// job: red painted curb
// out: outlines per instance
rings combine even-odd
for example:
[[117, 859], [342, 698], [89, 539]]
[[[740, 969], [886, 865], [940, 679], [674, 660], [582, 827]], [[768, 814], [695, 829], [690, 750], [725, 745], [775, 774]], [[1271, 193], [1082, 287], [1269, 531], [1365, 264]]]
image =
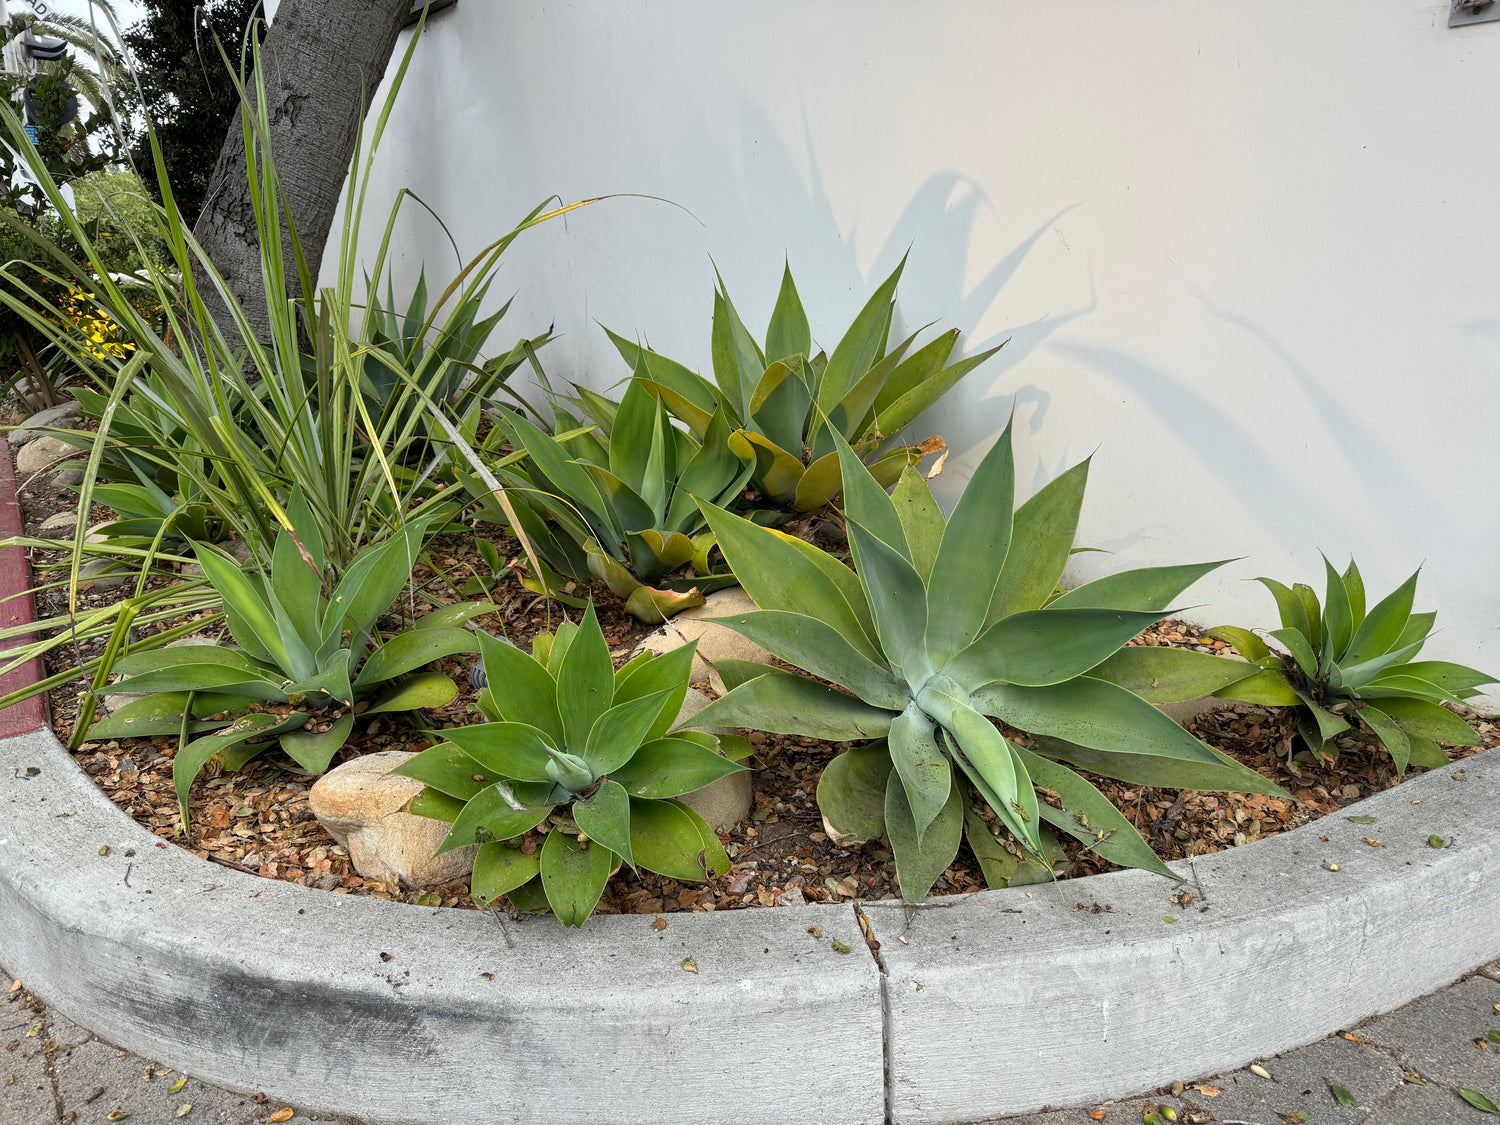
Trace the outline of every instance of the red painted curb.
[[[0, 600], [0, 628], [36, 621], [30, 593], [31, 579], [26, 550], [20, 546], [0, 550]], [[23, 526], [11, 453], [7, 442], [0, 437], [0, 539], [22, 535]], [[48, 723], [45, 696], [40, 694], [0, 710], [0, 739], [35, 731]], [[0, 676], [0, 695], [5, 695], [38, 682], [44, 677], [38, 660], [33, 660]], [[0, 642], [0, 652], [30, 639], [22, 638], [11, 642]]]

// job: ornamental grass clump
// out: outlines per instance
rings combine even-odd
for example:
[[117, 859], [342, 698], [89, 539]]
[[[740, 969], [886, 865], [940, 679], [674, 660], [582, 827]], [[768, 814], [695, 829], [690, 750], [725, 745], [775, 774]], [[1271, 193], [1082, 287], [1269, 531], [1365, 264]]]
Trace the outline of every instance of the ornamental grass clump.
[[[660, 656], [644, 652], [616, 671], [592, 604], [578, 626], [566, 622], [556, 633], [537, 636], [530, 656], [504, 641], [481, 634], [485, 681], [478, 705], [490, 722], [441, 731], [444, 740], [394, 770], [428, 786], [411, 804], [410, 812], [452, 823], [438, 854], [478, 843], [471, 893], [482, 906], [505, 894], [518, 909], [553, 912], [564, 924], [581, 926], [594, 910], [612, 873], [625, 863], [680, 880], [700, 880], [728, 870], [729, 859], [715, 832], [693, 809], [676, 799], [744, 768], [736, 763], [751, 751], [744, 739], [671, 729], [686, 697], [695, 643]], [[544, 833], [539, 847], [532, 830]]]
[[[946, 521], [920, 473], [908, 468], [890, 497], [844, 441], [838, 440], [853, 570], [816, 547], [704, 504], [721, 550], [759, 611], [717, 619], [818, 680], [763, 666], [721, 662], [730, 691], [698, 716], [703, 724], [741, 726], [831, 740], [883, 740], [847, 751], [828, 765], [818, 789], [819, 806], [836, 833], [890, 838], [904, 899], [919, 901], [953, 860], [966, 833], [991, 882], [1014, 882], [1022, 865], [1050, 876], [1057, 853], [1049, 828], [1067, 832], [1113, 862], [1172, 875], [1127, 819], [1097, 789], [1058, 761], [1081, 755], [1091, 771], [1126, 780], [1149, 774], [1153, 784], [1286, 795], [1263, 777], [1202, 743], [1136, 694], [1090, 673], [1147, 626], [1171, 614], [1168, 607], [1187, 586], [1222, 563], [1138, 569], [1104, 578], [1052, 599], [1073, 545], [1088, 463], [1070, 468], [1015, 511], [1011, 427], [1006, 427]], [[1006, 849], [969, 799], [972, 784], [1010, 838]], [[1037, 737], [1034, 750], [1002, 734], [990, 717]]]
[[838, 495], [842, 486], [837, 439], [847, 442], [885, 488], [895, 483], [904, 468], [942, 446], [941, 439], [918, 446], [892, 446], [893, 439], [968, 373], [998, 351], [998, 347], [949, 364], [959, 331], [953, 328], [907, 356], [921, 330], [887, 350], [896, 290], [905, 259], [875, 291], [830, 355], [814, 351], [809, 323], [788, 266], [762, 345], [745, 328], [720, 278], [715, 291], [712, 337], [713, 383], [680, 364], [610, 331], [610, 337], [639, 380], [701, 438], [720, 415], [731, 422], [734, 451], [753, 463], [752, 482], [759, 492], [775, 504], [803, 514], [820, 510]]
[[1325, 557], [1326, 587], [1322, 604], [1311, 587], [1300, 582], [1289, 588], [1273, 578], [1257, 579], [1275, 596], [1282, 625], [1268, 634], [1282, 649], [1276, 652], [1250, 630], [1224, 626], [1210, 634], [1230, 641], [1257, 671], [1216, 691], [1219, 696], [1265, 705], [1296, 707], [1297, 731], [1310, 750], [1328, 760], [1338, 757], [1336, 737], [1355, 728], [1367, 732], [1390, 754], [1400, 776], [1410, 764], [1432, 768], [1449, 762], [1439, 744], [1481, 746], [1481, 739], [1467, 723], [1440, 704], [1463, 705], [1495, 678], [1475, 669], [1446, 661], [1414, 661], [1432, 634], [1436, 613], [1412, 611], [1419, 571], [1367, 612], [1364, 581], [1353, 559], [1342, 576]]
[[[33, 659], [87, 652], [86, 643], [109, 637], [111, 654], [125, 646], [128, 614], [149, 609], [153, 623], [213, 606], [214, 592], [204, 581], [163, 588], [155, 566], [191, 560], [161, 550], [182, 541], [242, 540], [257, 568], [270, 569], [294, 491], [316, 522], [334, 582], [366, 547], [381, 543], [424, 514], [451, 508], [443, 479], [474, 438], [485, 394], [505, 392], [505, 377], [544, 337], [523, 341], [503, 358], [480, 364], [478, 351], [496, 319], [477, 316], [506, 249], [525, 231], [584, 203], [534, 209], [520, 224], [476, 253], [430, 301], [423, 285], [399, 316], [390, 283], [390, 243], [408, 192], [399, 193], [372, 239], [365, 204], [382, 135], [421, 37], [418, 32], [386, 77], [386, 100], [361, 125], [350, 166], [327, 286], [316, 285], [317, 260], [289, 222], [285, 186], [270, 148], [270, 115], [258, 42], [247, 42], [246, 79], [229, 72], [245, 103], [241, 121], [248, 173], [247, 215], [260, 250], [259, 278], [226, 278], [215, 266], [176, 203], [160, 139], [146, 122], [161, 204], [144, 204], [104, 238], [69, 207], [53, 163], [32, 143], [14, 105], [0, 96], [0, 171], [13, 166], [55, 218], [44, 229], [0, 208], [0, 248], [20, 241], [26, 254], [0, 249], [0, 338], [21, 330], [94, 383], [76, 395], [97, 428], [56, 432], [87, 452], [78, 510], [100, 499], [124, 517], [99, 532], [80, 518], [70, 541], [8, 540], [68, 552], [66, 626], [36, 640], [31, 624], [0, 627], [0, 643], [15, 642], [0, 663], [0, 675]], [[136, 570], [136, 596], [92, 610], [79, 600], [89, 556], [129, 559]], [[88, 655], [77, 666], [1, 697], [1, 707], [86, 674], [107, 677], [107, 662]], [[134, 254], [141, 269], [128, 281], [118, 276], [113, 249]], [[76, 325], [80, 318], [109, 327], [109, 346]], [[254, 302], [236, 297], [244, 285], [260, 287]], [[262, 303], [270, 322], [255, 324]]]

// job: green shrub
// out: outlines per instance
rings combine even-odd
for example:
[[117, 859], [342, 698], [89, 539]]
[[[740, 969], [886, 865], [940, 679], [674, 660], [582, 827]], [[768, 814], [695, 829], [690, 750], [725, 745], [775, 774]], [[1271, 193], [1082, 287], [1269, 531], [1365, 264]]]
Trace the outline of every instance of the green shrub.
[[[444, 740], [395, 770], [428, 786], [412, 803], [411, 811], [453, 824], [439, 852], [479, 843], [471, 890], [482, 906], [504, 894], [523, 909], [551, 909], [564, 924], [582, 925], [596, 905], [612, 872], [622, 863], [686, 881], [728, 870], [728, 857], [714, 832], [697, 813], [675, 799], [742, 768], [720, 751], [747, 756], [749, 744], [693, 731], [669, 733], [685, 698], [695, 644], [658, 656], [643, 654], [616, 671], [591, 604], [579, 626], [569, 624], [537, 638], [530, 656], [504, 641], [481, 636], [487, 682], [479, 704], [493, 722], [442, 731]], [[521, 848], [521, 836], [540, 825], [548, 829], [543, 846], [529, 853]]]
[[924, 451], [919, 447], [891, 447], [894, 438], [962, 378], [1000, 348], [948, 364], [959, 333], [954, 328], [907, 356], [919, 332], [887, 350], [896, 287], [905, 264], [904, 260], [871, 297], [830, 355], [813, 353], [811, 331], [788, 266], [762, 346], [747, 332], [720, 279], [715, 294], [712, 339], [713, 383], [669, 359], [611, 332], [610, 337], [635, 375], [701, 438], [720, 413], [736, 429], [732, 441], [737, 453], [754, 464], [751, 480], [757, 490], [775, 503], [801, 513], [822, 509], [840, 493], [841, 474], [835, 434], [852, 446], [884, 488], [896, 482], [904, 467], [917, 462]]
[[[1116, 863], [1171, 874], [1118, 809], [1094, 787], [1053, 759], [1074, 760], [1103, 775], [1146, 784], [1281, 794], [1275, 785], [1194, 738], [1145, 700], [1089, 673], [1148, 625], [1168, 615], [1170, 601], [1218, 563], [1140, 569], [1100, 579], [1049, 601], [1073, 545], [1088, 463], [1069, 469], [1013, 512], [1014, 471], [1008, 425], [946, 521], [919, 472], [909, 468], [890, 497], [842, 439], [837, 442], [842, 463], [848, 532], [856, 571], [806, 543], [705, 505], [706, 516], [730, 565], [759, 611], [717, 619], [786, 661], [835, 686], [764, 666], [720, 663], [731, 690], [699, 715], [701, 723], [750, 727], [835, 741], [885, 739], [841, 754], [819, 782], [818, 802], [835, 832], [890, 838], [904, 898], [921, 899], [953, 859], [966, 832], [990, 879], [1013, 882], [1021, 855], [1004, 864], [989, 828], [971, 810], [966, 784], [974, 785], [1023, 853], [1047, 875], [1057, 854], [1044, 825], [1070, 833]], [[987, 715], [1040, 738], [1034, 751], [1005, 738]], [[1038, 800], [1038, 788], [1058, 801]]]
[[368, 286], [368, 308], [359, 374], [364, 413], [372, 419], [378, 432], [396, 434], [394, 460], [406, 465], [431, 454], [434, 445], [445, 445], [447, 435], [431, 421], [429, 404], [445, 407], [471, 436], [477, 427], [479, 411], [499, 391], [503, 391], [524, 408], [526, 404], [506, 385], [510, 375], [533, 353], [551, 340], [551, 332], [518, 343], [502, 356], [486, 359], [483, 354], [496, 327], [509, 310], [510, 301], [486, 318], [478, 316], [492, 279], [459, 294], [444, 324], [436, 323], [440, 307], [429, 310], [430, 296], [423, 270], [402, 313], [388, 278], [386, 299], [380, 301], [373, 285]]
[[1322, 605], [1312, 587], [1299, 583], [1290, 588], [1271, 578], [1258, 579], [1275, 597], [1282, 626], [1268, 633], [1284, 650], [1277, 653], [1250, 630], [1221, 626], [1210, 633], [1230, 642], [1260, 670], [1216, 691], [1222, 697], [1266, 705], [1296, 707], [1298, 733], [1312, 752], [1330, 760], [1337, 756], [1336, 736], [1354, 727], [1369, 732], [1390, 754], [1399, 775], [1411, 764], [1432, 767], [1448, 764], [1439, 743], [1469, 746], [1482, 744], [1474, 729], [1440, 704], [1462, 705], [1495, 677], [1465, 666], [1443, 661], [1414, 661], [1431, 634], [1436, 614], [1412, 612], [1419, 571], [1367, 612], [1364, 582], [1353, 559], [1342, 576], [1325, 557], [1326, 587]]

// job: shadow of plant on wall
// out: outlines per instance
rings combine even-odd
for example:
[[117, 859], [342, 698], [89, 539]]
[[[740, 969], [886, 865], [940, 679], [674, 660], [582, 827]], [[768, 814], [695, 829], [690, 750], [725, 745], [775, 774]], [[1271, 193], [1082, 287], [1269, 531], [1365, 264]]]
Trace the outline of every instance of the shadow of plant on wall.
[[[1140, 406], [1160, 420], [1164, 430], [1183, 436], [1174, 452], [1183, 459], [1178, 464], [1178, 473], [1198, 472], [1213, 479], [1262, 525], [1293, 528], [1318, 528], [1322, 542], [1345, 542], [1353, 526], [1351, 518], [1341, 514], [1333, 496], [1306, 487], [1304, 477], [1290, 464], [1278, 429], [1254, 426], [1249, 419], [1238, 417], [1197, 390], [1190, 381], [1123, 349], [1103, 343], [1075, 339], [1050, 343], [1049, 350], [1086, 368], [1104, 383], [1127, 390]], [[1127, 542], [1137, 542], [1152, 532], [1144, 527]], [[1098, 544], [1118, 551], [1126, 542]]]
[[[1029, 407], [1029, 430], [1037, 433], [1051, 404], [1051, 394], [1041, 385], [1018, 380], [1017, 371], [1057, 330], [1097, 309], [1097, 294], [1091, 278], [1087, 303], [977, 336], [975, 330], [998, 322], [997, 306], [1007, 286], [1050, 231], [1081, 203], [1064, 206], [1038, 224], [970, 282], [977, 224], [986, 217], [997, 226], [1005, 225], [1001, 210], [977, 181], [957, 170], [935, 171], [915, 191], [871, 255], [862, 248], [857, 212], [845, 230], [824, 178], [818, 154], [821, 148], [803, 111], [800, 155], [760, 105], [743, 96], [737, 103], [739, 150], [732, 152], [724, 138], [699, 132], [680, 146], [691, 151], [696, 179], [722, 183], [722, 190], [704, 191], [705, 199], [678, 200], [704, 218], [704, 240], [712, 247], [719, 231], [740, 226], [785, 232], [785, 252], [799, 276], [817, 276], [820, 292], [807, 284], [812, 324], [845, 322], [852, 307], [830, 318], [817, 304], [835, 293], [841, 302], [865, 293], [906, 257], [908, 290], [921, 297], [899, 302], [892, 322], [892, 336], [899, 339], [936, 316], [962, 330], [962, 354], [971, 355], [1010, 341], [985, 367], [987, 387], [973, 399], [960, 430], [946, 434], [951, 452], [945, 465], [956, 490], [1004, 426], [1014, 406]], [[763, 304], [775, 289], [768, 285], [746, 286], [741, 278], [752, 271], [770, 272], [778, 263], [763, 252], [748, 266], [715, 252], [719, 267], [736, 292], [756, 293]], [[904, 441], [919, 441], [932, 432], [932, 424], [920, 417], [903, 434]], [[747, 321], [760, 324], [770, 311], [754, 299], [743, 301]], [[791, 184], [802, 185], [801, 199], [789, 204]]]
[[1406, 518], [1418, 513], [1435, 528], [1464, 525], [1469, 519], [1460, 507], [1423, 484], [1423, 473], [1415, 462], [1429, 458], [1431, 452], [1420, 445], [1394, 443], [1365, 421], [1349, 402], [1302, 362], [1285, 344], [1261, 323], [1218, 304], [1204, 292], [1195, 288], [1188, 290], [1213, 318], [1247, 335], [1271, 355], [1321, 423], [1328, 449], [1336, 449], [1348, 468], [1348, 473], [1369, 491], [1358, 505], [1361, 521], [1380, 520], [1391, 549], [1399, 545], [1419, 554], [1424, 550], [1424, 538], [1390, 517], [1399, 512]]
[[[892, 328], [903, 335], [932, 320], [958, 327], [966, 356], [1010, 340], [965, 395], [965, 411], [941, 427], [952, 448], [937, 489], [947, 495], [962, 483], [1018, 403], [1022, 425], [1037, 431], [1050, 409], [1050, 392], [1022, 366], [1058, 330], [1097, 306], [1086, 267], [1056, 228], [1083, 201], [1063, 198], [1042, 215], [1008, 206], [972, 177], [962, 157], [917, 181], [847, 181], [839, 155], [866, 141], [820, 119], [810, 90], [754, 87], [724, 92], [706, 80], [711, 63], [690, 57], [669, 71], [642, 75], [631, 58], [585, 36], [580, 52], [598, 51], [595, 81], [619, 91], [619, 105], [603, 113], [572, 84], [559, 83], [524, 46], [535, 30], [519, 12], [472, 42], [449, 44], [449, 67], [457, 74], [484, 52], [485, 99], [523, 106], [550, 97], [547, 115], [518, 113], [482, 123], [492, 145], [440, 147], [442, 129], [414, 129], [391, 182], [413, 177], [426, 199], [459, 230], [476, 224], [502, 200], [466, 191], [464, 185], [493, 182], [502, 198], [514, 178], [495, 179], [494, 152], [504, 152], [506, 166], [531, 170], [520, 180], [547, 184], [549, 190], [627, 191], [669, 199], [688, 213], [660, 207], [611, 208], [545, 234], [520, 262], [529, 275], [514, 312], [528, 330], [547, 313], [569, 307], [704, 374], [709, 368], [701, 284], [710, 256], [738, 301], [745, 323], [765, 324], [784, 260], [803, 284], [812, 326], [847, 325], [866, 296], [909, 250], [908, 285]], [[570, 315], [558, 323], [563, 336], [549, 354], [548, 375], [605, 391], [618, 368], [606, 336]], [[1050, 258], [1075, 280], [1078, 291], [1056, 311], [1022, 303], [1011, 283]], [[474, 90], [459, 84], [425, 107], [428, 120], [472, 120]], [[695, 99], [679, 112], [626, 113], [637, 105], [662, 105], [662, 92]], [[426, 233], [403, 242], [392, 256], [416, 261]], [[921, 421], [902, 436], [923, 440], [940, 427]], [[565, 123], [571, 143], [558, 146], [555, 127]], [[1007, 304], [1027, 312], [1008, 325]], [[526, 387], [528, 398], [541, 402], [540, 388]], [[441, 180], [422, 171], [442, 166]]]

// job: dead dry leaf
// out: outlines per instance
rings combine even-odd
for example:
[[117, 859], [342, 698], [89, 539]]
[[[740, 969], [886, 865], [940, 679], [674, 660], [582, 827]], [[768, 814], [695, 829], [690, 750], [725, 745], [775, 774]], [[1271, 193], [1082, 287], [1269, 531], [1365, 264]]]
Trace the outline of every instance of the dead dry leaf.
[[945, 443], [941, 453], [926, 474], [926, 480], [932, 480], [942, 473], [949, 451]]

